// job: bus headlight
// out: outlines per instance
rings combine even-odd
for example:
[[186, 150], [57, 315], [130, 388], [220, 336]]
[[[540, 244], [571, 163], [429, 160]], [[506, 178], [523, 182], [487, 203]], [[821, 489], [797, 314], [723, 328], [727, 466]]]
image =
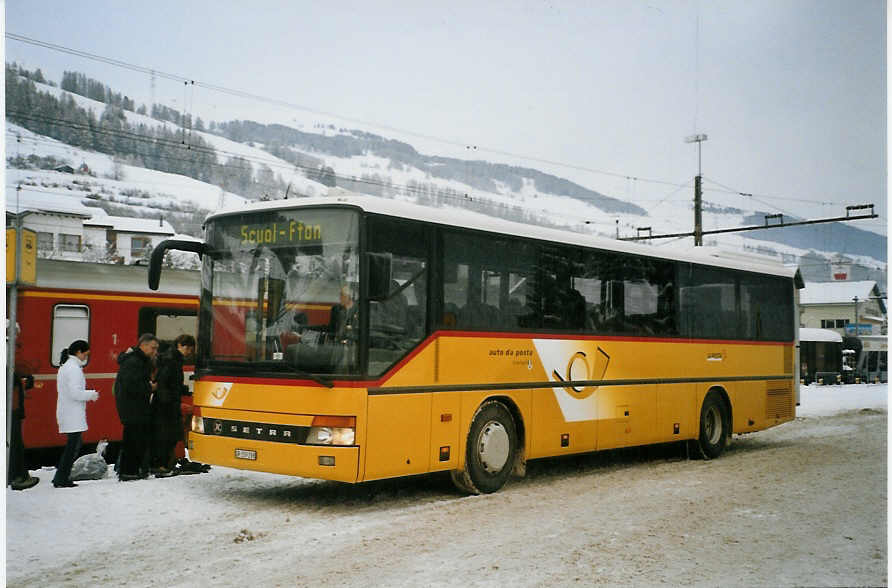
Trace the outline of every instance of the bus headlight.
[[327, 416], [315, 416], [313, 420], [307, 437], [305, 443], [316, 445], [330, 445], [347, 446], [355, 444], [355, 417]]
[[191, 420], [191, 431], [195, 433], [204, 434], [204, 424], [202, 416], [199, 414], [193, 414]]
[[333, 427], [311, 427], [306, 440], [306, 444], [321, 445], [339, 445], [344, 446], [349, 445], [353, 445], [355, 441], [355, 428]]

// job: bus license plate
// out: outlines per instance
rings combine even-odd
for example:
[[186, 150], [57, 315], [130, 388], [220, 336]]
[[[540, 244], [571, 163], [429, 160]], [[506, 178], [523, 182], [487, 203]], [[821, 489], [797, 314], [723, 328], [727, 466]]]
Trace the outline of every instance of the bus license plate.
[[235, 449], [235, 457], [239, 459], [253, 460], [257, 460], [257, 455], [255, 450]]

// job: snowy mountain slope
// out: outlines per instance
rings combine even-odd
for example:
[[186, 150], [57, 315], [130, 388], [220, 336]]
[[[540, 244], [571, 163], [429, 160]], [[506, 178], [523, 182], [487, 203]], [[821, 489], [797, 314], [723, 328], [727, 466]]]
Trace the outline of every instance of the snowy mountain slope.
[[[275, 168], [289, 169], [293, 167], [289, 162], [278, 158], [259, 148], [227, 139], [218, 135], [190, 129], [186, 130], [170, 121], [159, 120], [146, 115], [127, 110], [122, 110], [128, 123], [135, 127], [142, 125], [151, 128], [162, 127], [173, 133], [178, 134], [188, 143], [189, 139], [193, 137], [200, 137], [212, 145], [222, 159], [227, 159], [231, 157], [243, 157], [256, 168], [262, 163]], [[98, 119], [108, 105], [102, 102], [46, 84], [35, 83], [38, 91], [59, 98], [64, 96], [69, 97], [80, 107], [88, 111], [92, 111]]]
[[[604, 236], [635, 236], [639, 227], [651, 227], [654, 234], [690, 232], [694, 218], [689, 196], [692, 187], [681, 187], [670, 196], [648, 204], [647, 210], [636, 207], [642, 213], [606, 212], [591, 200], [548, 192], [535, 177], [536, 170], [525, 170], [533, 175], [509, 182], [491, 178], [482, 183], [488, 187], [482, 189], [479, 174], [488, 167], [508, 166], [477, 161], [420, 156], [411, 145], [359, 131], [348, 131], [333, 126], [303, 124], [296, 119], [291, 120], [303, 133], [340, 141], [361, 140], [362, 149], [352, 148], [353, 156], [340, 156], [310, 146], [284, 145], [295, 152], [334, 170], [338, 185], [348, 189], [437, 206], [459, 206], [524, 222], [554, 226]], [[32, 154], [51, 155], [76, 166], [83, 162], [99, 177], [88, 180], [79, 179], [81, 191], [92, 192], [110, 201], [145, 211], [147, 205], [168, 209], [192, 203], [205, 211], [238, 205], [245, 198], [197, 180], [116, 163], [112, 157], [75, 148], [32, 133], [7, 122], [7, 156]], [[306, 177], [308, 170], [266, 152], [263, 142], [241, 143], [209, 132], [186, 131], [186, 141], [190, 136], [199, 136], [218, 151], [218, 157], [224, 161], [236, 156], [246, 159], [255, 172], [267, 165], [295, 195], [316, 196], [326, 194], [327, 187]], [[755, 203], [706, 184], [703, 230], [749, 225], [747, 217], [756, 213]], [[722, 248], [757, 251], [793, 259], [813, 249], [828, 258], [839, 249], [823, 248], [820, 240], [795, 245], [762, 242], [755, 236], [761, 233], [738, 233], [704, 240]], [[31, 183], [39, 187], [65, 182], [57, 172], [9, 170], [6, 189], [20, 182]], [[56, 96], [68, 95], [80, 106], [101, 115], [105, 104], [48, 85], [38, 84], [39, 90]], [[182, 132], [177, 125], [128, 111], [123, 111], [130, 125], [164, 127], [172, 132]], [[390, 148], [395, 146], [417, 155], [418, 166], [378, 153], [375, 141]], [[885, 267], [884, 255], [851, 255], [855, 260], [873, 267]], [[691, 238], [652, 241], [654, 247], [690, 247]], [[451, 166], [449, 178], [437, 173], [437, 166]], [[84, 180], [90, 183], [89, 189], [84, 191]], [[287, 125], [276, 124], [287, 131]]]
[[[11, 196], [16, 186], [23, 185], [23, 200], [38, 199], [57, 206], [64, 205], [83, 213], [102, 214], [101, 210], [83, 205], [100, 198], [132, 209], [134, 215], [156, 217], [191, 205], [206, 211], [237, 207], [246, 202], [245, 198], [191, 178], [127, 165], [119, 165], [120, 181], [103, 176], [115, 174], [115, 162], [111, 156], [77, 148], [31, 132], [7, 121], [7, 136], [16, 138], [9, 154], [51, 156], [67, 161], [75, 167], [85, 162], [97, 177], [75, 175], [48, 170], [7, 169], [7, 193]], [[497, 205], [512, 206], [518, 205], [539, 217], [543, 223], [585, 233], [613, 237], [617, 228], [616, 219], [591, 205], [568, 197], [537, 193], [529, 182], [518, 192], [474, 194], [474, 199], [484, 197]], [[324, 157], [327, 165], [337, 166], [345, 174], [360, 177], [363, 173], [388, 171], [389, 160], [371, 155], [349, 158]], [[444, 185], [456, 191], [456, 199], [443, 202], [446, 206], [467, 207], [469, 203], [463, 195], [471, 191], [465, 183], [440, 181], [437, 185]], [[395, 184], [430, 180], [418, 169], [390, 169]], [[626, 216], [619, 225], [620, 234], [634, 234], [636, 228], [653, 220], [642, 216]], [[654, 248], [690, 249], [690, 238], [651, 243]], [[721, 246], [732, 249], [743, 249], [749, 241], [737, 235], [727, 235]], [[725, 215], [722, 219], [708, 218], [705, 227], [713, 223], [742, 222], [743, 215]], [[808, 250], [779, 246], [776, 251], [792, 257], [803, 255]], [[667, 217], [669, 230], [678, 231], [688, 230], [682, 221]], [[328, 188], [306, 179], [320, 194]], [[416, 201], [415, 194], [395, 196], [406, 201]], [[6, 208], [14, 210], [14, 203], [10, 201]]]
[[[69, 174], [48, 170], [26, 170], [6, 167], [6, 188], [8, 194], [19, 185], [46, 193], [57, 193], [62, 196], [81, 193], [84, 200], [88, 194], [95, 194], [108, 201], [143, 208], [163, 209], [190, 205], [210, 211], [237, 206], [247, 201], [241, 196], [222, 190], [218, 187], [185, 176], [117, 163], [112, 156], [71, 146], [48, 137], [43, 136], [6, 121], [7, 157], [35, 155], [41, 157], [50, 156], [76, 167], [85, 163], [96, 177]], [[125, 192], [144, 193], [145, 197], [129, 196]], [[123, 179], [117, 180], [109, 178], [116, 173]]]

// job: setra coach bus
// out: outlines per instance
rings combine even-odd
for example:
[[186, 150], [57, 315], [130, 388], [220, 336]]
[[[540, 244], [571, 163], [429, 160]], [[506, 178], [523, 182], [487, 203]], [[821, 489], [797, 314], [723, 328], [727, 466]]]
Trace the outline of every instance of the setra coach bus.
[[223, 466], [351, 483], [448, 470], [459, 489], [473, 493], [497, 492], [513, 473], [522, 475], [529, 459], [688, 439], [705, 458], [719, 457], [733, 433], [756, 432], [794, 419], [798, 396], [797, 299], [802, 283], [794, 269], [699, 253], [677, 254], [641, 245], [513, 223], [454, 209], [435, 209], [374, 197], [350, 196], [264, 202], [207, 217], [205, 243], [166, 240], [155, 249], [149, 273], [150, 287], [158, 287], [165, 249], [191, 250], [203, 255], [194, 408], [188, 444], [191, 459]]
[[[17, 373], [34, 376], [34, 387], [25, 393], [25, 418], [23, 422], [23, 441], [32, 462], [54, 463], [58, 450], [66, 444], [66, 437], [58, 432], [56, 417], [56, 379], [61, 351], [77, 339], [88, 340], [92, 353], [84, 370], [87, 387], [99, 391], [98, 401], [87, 403], [88, 430], [82, 436], [85, 444], [95, 443], [101, 439], [120, 442], [122, 430], [115, 406], [113, 383], [118, 370], [117, 355], [135, 343], [141, 333], [152, 332], [161, 339], [170, 341], [182, 333], [196, 334], [197, 328], [199, 271], [172, 269], [166, 271], [165, 288], [159, 292], [148, 289], [145, 280], [146, 267], [45, 259], [37, 259], [36, 284], [19, 286], [17, 316], [20, 331], [16, 343], [15, 366]], [[42, 459], [36, 450], [48, 454]]]

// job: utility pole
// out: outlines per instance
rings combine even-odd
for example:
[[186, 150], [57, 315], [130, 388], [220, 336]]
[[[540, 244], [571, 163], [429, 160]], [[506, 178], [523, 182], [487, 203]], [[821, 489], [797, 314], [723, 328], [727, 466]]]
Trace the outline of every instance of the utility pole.
[[853, 297], [854, 305], [854, 318], [855, 322], [854, 327], [854, 335], [856, 338], [859, 334], [859, 328], [858, 323], [859, 319], [858, 312], [858, 305], [859, 299], [858, 295]]
[[[17, 338], [17, 315], [18, 289], [22, 271], [22, 221], [24, 216], [19, 205], [19, 197], [22, 185], [18, 185], [17, 192], [15, 222], [15, 244], [6, 243], [7, 248], [12, 245], [15, 251], [15, 257], [14, 274], [11, 281], [7, 275], [7, 291], [8, 310], [7, 331], [6, 408], [6, 463], [9, 464], [13, 405], [13, 394], [15, 375], [15, 353]], [[11, 483], [7, 474], [6, 484]]]
[[686, 143], [698, 143], [698, 172], [695, 177], [694, 190], [694, 246], [703, 246], [702, 237], [703, 232], [702, 225], [702, 147], [702, 142], [708, 139], [707, 134], [695, 134], [685, 138]]
[[699, 173], [695, 178], [694, 192], [694, 246], [703, 246], [702, 235], [702, 196], [701, 185], [702, 177]]

